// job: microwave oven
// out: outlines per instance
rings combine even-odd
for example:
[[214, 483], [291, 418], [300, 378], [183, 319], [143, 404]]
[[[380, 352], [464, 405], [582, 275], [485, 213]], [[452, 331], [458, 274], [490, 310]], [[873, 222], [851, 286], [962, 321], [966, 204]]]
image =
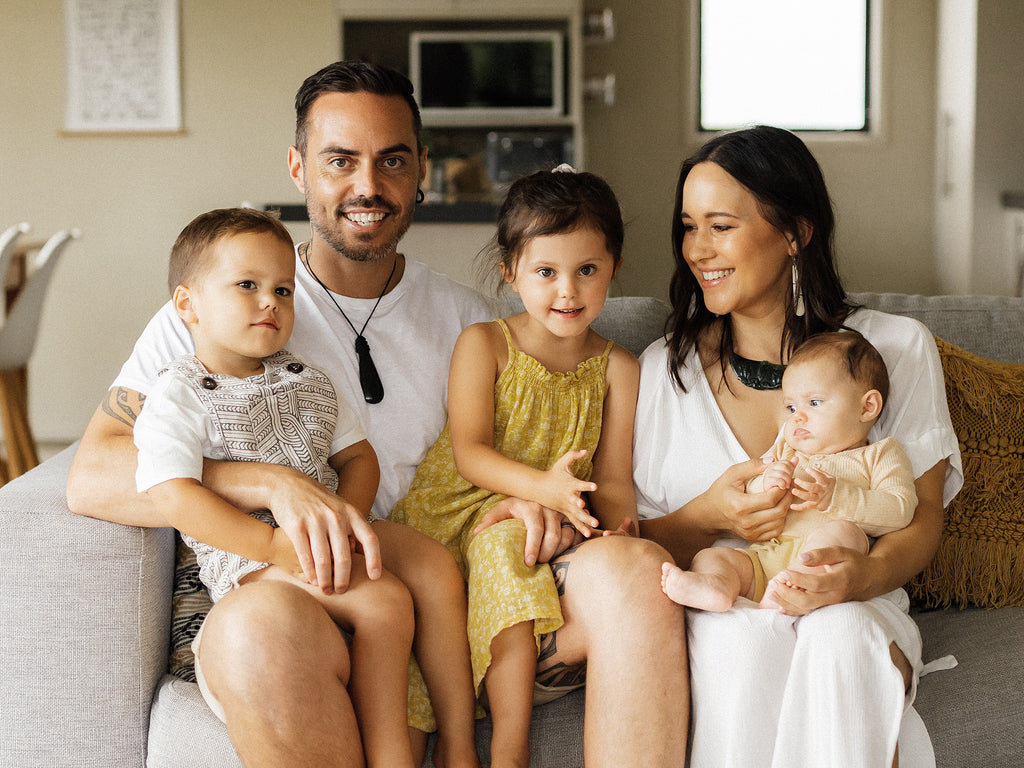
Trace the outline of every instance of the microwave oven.
[[424, 121], [431, 122], [479, 120], [488, 121], [558, 118], [565, 114], [565, 84], [564, 37], [562, 32], [541, 30], [499, 31], [432, 30], [412, 32], [409, 38], [410, 76]]

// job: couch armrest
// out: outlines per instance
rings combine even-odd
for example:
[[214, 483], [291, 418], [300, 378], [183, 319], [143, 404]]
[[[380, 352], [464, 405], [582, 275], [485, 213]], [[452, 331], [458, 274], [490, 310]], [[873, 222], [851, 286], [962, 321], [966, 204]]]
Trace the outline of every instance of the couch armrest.
[[64, 486], [75, 450], [73, 446], [0, 489], [0, 765], [62, 765], [71, 760], [78, 766], [141, 768], [145, 762], [150, 707], [155, 686], [167, 668], [175, 537], [170, 529], [142, 529], [81, 517], [68, 511]]

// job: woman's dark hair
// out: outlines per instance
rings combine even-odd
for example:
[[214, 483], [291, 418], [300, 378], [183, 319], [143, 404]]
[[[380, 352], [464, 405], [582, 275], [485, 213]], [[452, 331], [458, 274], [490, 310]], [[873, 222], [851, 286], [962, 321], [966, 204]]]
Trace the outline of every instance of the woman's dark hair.
[[327, 93], [355, 93], [366, 92], [381, 96], [397, 96], [403, 98], [410, 108], [412, 115], [413, 127], [417, 140], [417, 152], [421, 149], [421, 133], [422, 123], [419, 109], [414, 96], [412, 84], [406, 76], [397, 71], [381, 65], [357, 61], [338, 61], [324, 67], [303, 82], [295, 97], [296, 124], [295, 146], [304, 159], [307, 142], [307, 115], [314, 101], [321, 95]]
[[[795, 258], [805, 310], [803, 317], [796, 315], [792, 295], [781, 342], [780, 357], [784, 362], [792, 350], [808, 337], [819, 332], [838, 330], [855, 306], [849, 302], [837, 273], [833, 248], [834, 218], [831, 200], [819, 165], [804, 143], [791, 132], [768, 125], [718, 135], [682, 164], [677, 186], [673, 214], [672, 239], [675, 270], [670, 285], [671, 312], [666, 327], [669, 338], [669, 368], [675, 382], [682, 387], [680, 371], [686, 357], [704, 331], [718, 319], [705, 305], [702, 291], [682, 253], [683, 229], [683, 188], [690, 171], [700, 163], [711, 162], [723, 169], [752, 194], [764, 219], [781, 233], [796, 238], [798, 249]], [[724, 373], [732, 348], [731, 319], [726, 315], [723, 320], [719, 354]], [[800, 236], [802, 224], [810, 230], [810, 237], [804, 245]]]
[[537, 172], [519, 179], [513, 183], [499, 209], [495, 236], [481, 255], [485, 259], [480, 265], [485, 274], [491, 274], [495, 263], [503, 264], [506, 274], [514, 275], [521, 255], [528, 242], [536, 237], [570, 232], [586, 227], [604, 235], [607, 250], [613, 257], [615, 269], [621, 264], [624, 238], [624, 226], [618, 201], [610, 186], [600, 177], [591, 173], [556, 170]]

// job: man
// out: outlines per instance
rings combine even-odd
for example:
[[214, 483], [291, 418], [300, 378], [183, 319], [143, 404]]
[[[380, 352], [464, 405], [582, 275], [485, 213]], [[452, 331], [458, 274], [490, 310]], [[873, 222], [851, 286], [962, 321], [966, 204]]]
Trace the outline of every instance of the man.
[[[306, 199], [311, 226], [311, 239], [297, 248], [296, 324], [289, 348], [327, 372], [344, 400], [359, 404], [363, 427], [381, 462], [381, 485], [373, 511], [383, 518], [410, 485], [416, 465], [444, 427], [448, 360], [461, 328], [494, 315], [482, 297], [398, 253], [397, 247], [410, 222], [424, 175], [427, 151], [419, 141], [420, 119], [409, 81], [392, 70], [340, 61], [307, 78], [296, 97], [296, 143], [288, 152], [289, 174]], [[553, 563], [562, 589], [565, 626], [545, 640], [538, 676], [558, 689], [587, 680], [586, 752], [588, 765], [675, 765], [685, 752], [688, 697], [683, 613], [660, 594], [659, 573], [666, 554], [650, 542], [612, 535], [570, 551]], [[344, 684], [350, 673], [349, 652], [331, 620], [316, 602], [280, 585], [261, 582], [244, 585], [213, 607], [202, 630], [202, 668], [210, 697], [222, 708], [232, 743], [247, 766], [361, 765], [358, 726]], [[134, 488], [135, 452], [131, 429], [159, 366], [191, 349], [187, 332], [167, 306], [153, 320], [87, 428], [69, 477], [68, 500], [74, 512], [133, 525], [166, 526]], [[348, 582], [350, 544], [359, 542], [372, 578], [382, 565], [375, 534], [333, 495], [297, 471], [278, 466], [207, 461], [202, 482], [243, 509], [270, 508], [294, 544], [309, 580], [326, 590], [343, 590]], [[526, 519], [529, 531], [527, 561], [547, 560], [566, 542], [553, 512], [513, 501], [506, 512]]]

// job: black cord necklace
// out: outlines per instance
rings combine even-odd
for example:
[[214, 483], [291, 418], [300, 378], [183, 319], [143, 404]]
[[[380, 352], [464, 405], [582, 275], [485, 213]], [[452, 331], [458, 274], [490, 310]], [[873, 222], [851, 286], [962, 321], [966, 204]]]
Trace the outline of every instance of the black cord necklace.
[[396, 254], [392, 269], [376, 302], [361, 329], [357, 331], [354, 325], [345, 313], [325, 284], [321, 281], [312, 268], [309, 259], [309, 251], [311, 242], [306, 244], [304, 255], [304, 263], [308, 272], [322, 288], [356, 335], [355, 342], [355, 349], [358, 359], [360, 384], [366, 403], [376, 404], [382, 401], [384, 394], [383, 385], [370, 353], [370, 347], [363, 333], [385, 294], [397, 267], [398, 256]]
[[765, 361], [752, 361], [733, 352], [730, 355], [730, 366], [736, 375], [738, 380], [744, 385], [755, 390], [772, 390], [781, 388], [783, 374], [786, 366]]

